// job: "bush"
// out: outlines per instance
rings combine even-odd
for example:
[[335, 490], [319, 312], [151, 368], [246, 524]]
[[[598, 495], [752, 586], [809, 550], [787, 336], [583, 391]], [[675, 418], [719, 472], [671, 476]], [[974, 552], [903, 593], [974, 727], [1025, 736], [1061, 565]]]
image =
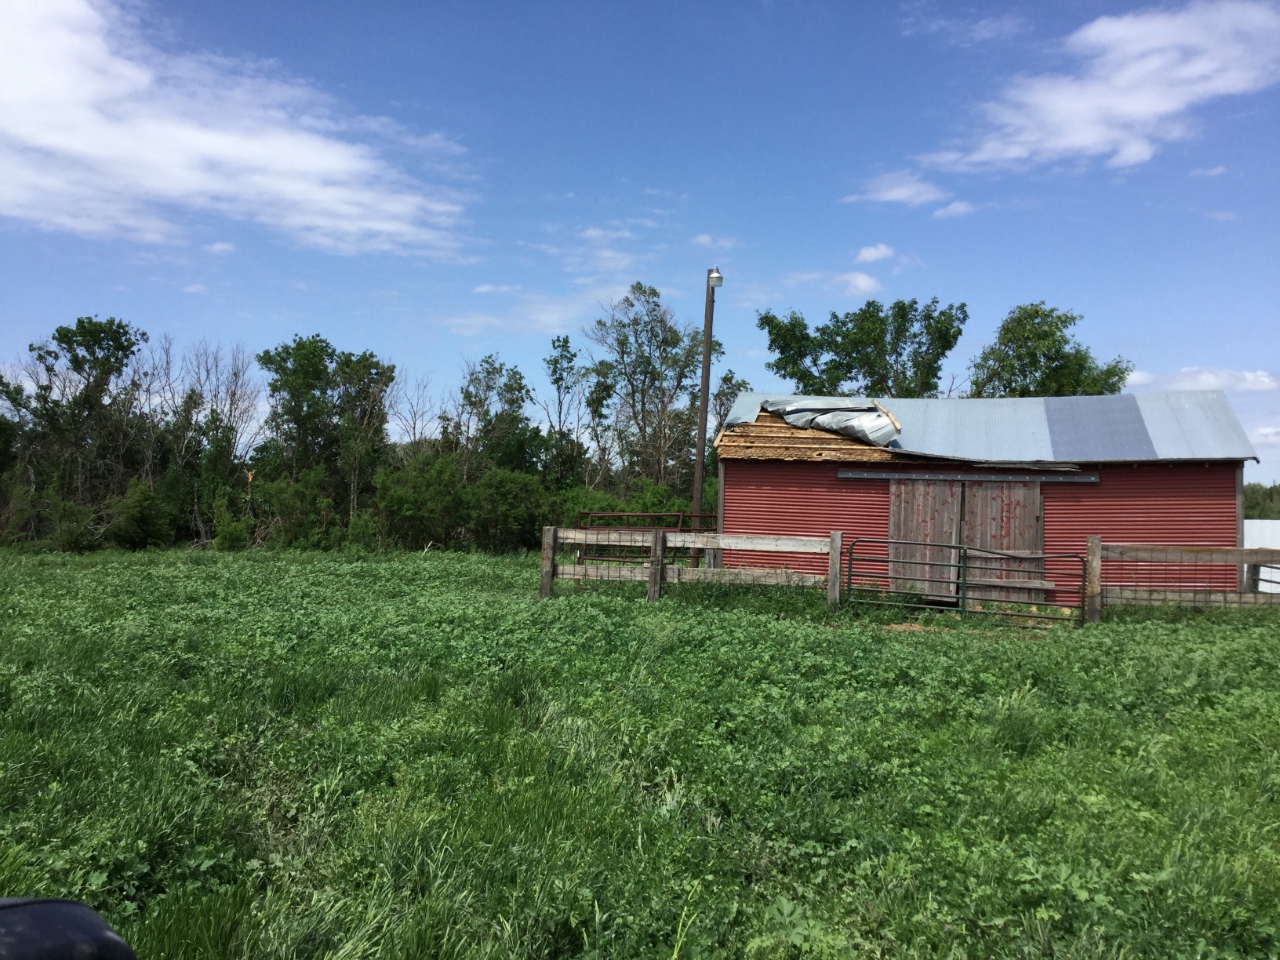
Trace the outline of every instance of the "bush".
[[325, 549], [330, 549], [341, 544], [344, 532], [336, 517], [333, 502], [326, 494], [324, 472], [320, 467], [300, 472], [295, 482], [287, 479], [263, 482], [257, 486], [258, 497], [271, 521], [270, 543], [277, 546]]
[[379, 548], [379, 534], [377, 521], [367, 510], [360, 510], [348, 522], [346, 533], [346, 546], [364, 550], [373, 550]]
[[212, 542], [215, 550], [222, 551], [237, 551], [245, 549], [248, 545], [253, 527], [253, 519], [248, 517], [237, 519], [231, 514], [225, 499], [218, 499], [214, 505], [215, 535]]
[[494, 553], [510, 552], [522, 548], [536, 548], [540, 541], [540, 526], [547, 517], [546, 495], [538, 479], [531, 475], [493, 468], [466, 492], [468, 529], [475, 541], [481, 548]]
[[645, 513], [690, 513], [692, 509], [691, 499], [677, 495], [667, 486], [642, 477], [634, 480], [629, 484], [627, 507], [631, 511]]
[[464, 525], [462, 486], [452, 459], [425, 454], [407, 462], [402, 468], [382, 470], [375, 478], [378, 505], [386, 524], [388, 538], [408, 549], [421, 549], [431, 543], [446, 545], [453, 542]]
[[148, 485], [138, 481], [132, 481], [126, 494], [111, 506], [111, 521], [104, 534], [105, 540], [118, 546], [133, 550], [141, 550], [151, 546], [168, 546], [172, 538], [172, 530], [168, 511], [162, 501]]
[[578, 516], [580, 512], [605, 512], [626, 510], [627, 506], [622, 500], [606, 492], [582, 486], [577, 486], [564, 490], [550, 500], [550, 517], [552, 522], [559, 526], [574, 527], [578, 526]]

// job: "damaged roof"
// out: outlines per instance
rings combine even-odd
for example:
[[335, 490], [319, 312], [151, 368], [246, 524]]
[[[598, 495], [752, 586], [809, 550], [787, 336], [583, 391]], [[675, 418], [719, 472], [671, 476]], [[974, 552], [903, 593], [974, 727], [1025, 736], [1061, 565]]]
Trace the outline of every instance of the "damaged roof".
[[744, 393], [738, 397], [725, 422], [725, 431], [742, 424], [754, 424], [764, 401], [787, 401], [834, 408], [874, 401], [895, 417], [902, 432], [886, 449], [972, 461], [1083, 462], [1174, 460], [1241, 460], [1258, 458], [1223, 391], [1179, 391], [1173, 392], [1077, 397], [973, 399], [825, 398], [775, 394]]

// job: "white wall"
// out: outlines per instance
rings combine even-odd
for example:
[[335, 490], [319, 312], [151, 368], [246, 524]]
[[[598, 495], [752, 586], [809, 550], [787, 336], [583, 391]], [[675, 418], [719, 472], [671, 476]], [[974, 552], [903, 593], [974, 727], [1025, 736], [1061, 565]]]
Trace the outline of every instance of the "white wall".
[[[1261, 520], [1245, 519], [1244, 524], [1244, 547], [1251, 547], [1280, 549], [1280, 520]], [[1280, 581], [1280, 567], [1271, 566], [1262, 568], [1261, 574], [1262, 580]], [[1260, 592], [1280, 593], [1280, 583], [1261, 582]]]

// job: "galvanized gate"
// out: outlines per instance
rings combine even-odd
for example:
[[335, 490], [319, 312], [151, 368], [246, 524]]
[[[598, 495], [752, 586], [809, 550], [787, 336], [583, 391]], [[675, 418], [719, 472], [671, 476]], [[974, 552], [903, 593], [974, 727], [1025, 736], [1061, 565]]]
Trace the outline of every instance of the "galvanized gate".
[[[959, 543], [950, 544], [877, 538], [859, 538], [850, 542], [844, 551], [845, 595], [850, 602], [939, 611], [952, 610], [963, 616], [976, 613], [1053, 620], [1083, 622], [1085, 614], [1086, 566], [1084, 555], [1001, 551]], [[1046, 580], [1045, 568], [1052, 570], [1053, 580]]]

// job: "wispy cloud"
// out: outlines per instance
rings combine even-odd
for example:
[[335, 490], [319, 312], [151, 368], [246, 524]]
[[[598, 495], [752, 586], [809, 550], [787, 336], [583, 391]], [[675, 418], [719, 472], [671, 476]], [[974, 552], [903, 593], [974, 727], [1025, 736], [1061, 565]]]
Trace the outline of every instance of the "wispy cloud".
[[1232, 222], [1237, 220], [1238, 216], [1234, 212], [1226, 211], [1210, 211], [1205, 214], [1208, 218], [1217, 222]]
[[416, 137], [385, 118], [342, 118], [332, 101], [311, 85], [281, 77], [269, 65], [202, 54], [169, 54], [148, 43], [135, 26], [132, 12], [108, 0], [12, 0], [6, 3], [0, 49], [0, 214], [52, 229], [94, 237], [125, 237], [149, 243], [180, 239], [183, 215], [210, 214], [259, 223], [305, 245], [343, 253], [377, 250], [414, 251], [455, 259], [462, 241], [457, 233], [469, 194], [450, 186], [424, 184], [391, 165], [367, 140], [381, 138], [453, 164], [463, 148], [440, 133]]
[[952, 43], [963, 46], [1015, 37], [1026, 30], [1027, 24], [1022, 18], [1012, 14], [1007, 14], [970, 19], [933, 15], [926, 4], [917, 4], [904, 20], [903, 33], [908, 36], [920, 34], [937, 35]]
[[1255, 430], [1251, 438], [1254, 444], [1267, 446], [1276, 445], [1280, 445], [1280, 426], [1262, 426]]
[[732, 237], [715, 237], [707, 233], [703, 233], [694, 236], [690, 239], [690, 243], [696, 246], [717, 250], [725, 250], [730, 249], [738, 245], [738, 241]]
[[1160, 375], [1145, 371], [1135, 371], [1129, 376], [1126, 385], [1133, 388], [1176, 390], [1203, 390], [1216, 389], [1238, 392], [1260, 392], [1280, 390], [1280, 373], [1262, 370], [1242, 371], [1204, 367], [1185, 367], [1170, 375]]
[[986, 129], [969, 148], [937, 153], [923, 159], [930, 164], [960, 170], [1017, 166], [1103, 156], [1110, 167], [1124, 167], [1148, 161], [1162, 143], [1187, 137], [1193, 129], [1191, 109], [1216, 98], [1259, 91], [1280, 79], [1280, 12], [1271, 3], [1231, 0], [1224, 2], [1196, 2], [1175, 10], [1155, 9], [1117, 16], [1102, 16], [1068, 36], [1064, 51], [1078, 61], [1075, 71], [1019, 77], [1010, 82], [998, 99], [984, 106]]
[[223, 256], [228, 255], [234, 252], [236, 248], [233, 243], [222, 241], [204, 245], [202, 248], [205, 252], [217, 256]]
[[860, 249], [855, 259], [855, 262], [862, 263], [869, 263], [892, 257], [895, 252], [892, 247], [884, 243], [879, 243], [872, 246], [865, 246]]
[[1227, 168], [1221, 165], [1215, 167], [1194, 169], [1187, 174], [1192, 177], [1216, 177], [1225, 173]]
[[964, 201], [956, 200], [934, 211], [932, 215], [934, 218], [943, 219], [967, 216], [975, 211], [977, 207], [971, 203]]
[[868, 201], [900, 203], [913, 206], [939, 201], [947, 198], [950, 193], [939, 186], [923, 179], [909, 170], [899, 170], [883, 174], [867, 182], [862, 193], [848, 195], [843, 198], [844, 202]]
[[568, 294], [556, 295], [514, 287], [494, 287], [490, 290], [512, 293], [514, 297], [509, 308], [502, 312], [473, 311], [444, 318], [441, 322], [455, 333], [470, 336], [496, 330], [517, 334], [555, 334], [579, 328], [601, 313], [603, 304], [620, 298], [626, 292], [627, 282], [588, 283]]
[[193, 294], [202, 294], [207, 292], [207, 287], [203, 284], [191, 284], [193, 285], [188, 285], [182, 288], [184, 293]]

